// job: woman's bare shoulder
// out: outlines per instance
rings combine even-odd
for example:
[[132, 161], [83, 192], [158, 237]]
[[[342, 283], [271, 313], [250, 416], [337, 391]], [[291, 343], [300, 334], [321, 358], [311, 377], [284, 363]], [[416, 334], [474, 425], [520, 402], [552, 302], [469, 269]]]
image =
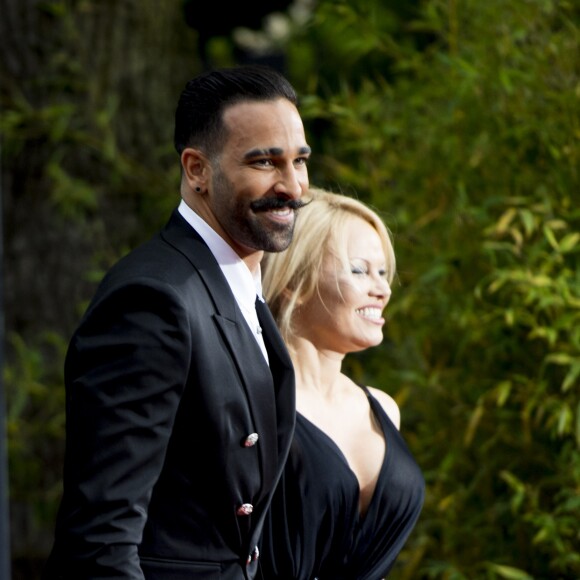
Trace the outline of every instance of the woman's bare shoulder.
[[367, 387], [371, 393], [379, 402], [397, 429], [400, 429], [400, 410], [395, 400], [389, 395], [383, 391], [373, 387]]

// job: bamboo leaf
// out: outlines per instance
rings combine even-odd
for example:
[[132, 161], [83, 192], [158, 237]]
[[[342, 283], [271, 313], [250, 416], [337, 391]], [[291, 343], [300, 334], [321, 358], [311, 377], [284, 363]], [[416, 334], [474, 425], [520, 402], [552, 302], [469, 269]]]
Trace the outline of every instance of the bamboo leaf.
[[502, 578], [509, 580], [533, 580], [535, 579], [524, 571], [520, 569], [508, 566], [489, 563], [488, 565], [489, 569], [497, 574]]
[[566, 253], [574, 250], [579, 246], [580, 238], [580, 233], [574, 232], [563, 237], [559, 244], [561, 252]]
[[558, 251], [560, 250], [559, 245], [555, 237], [553, 230], [551, 229], [546, 225], [543, 229], [544, 233], [546, 239], [550, 245], [554, 250]]

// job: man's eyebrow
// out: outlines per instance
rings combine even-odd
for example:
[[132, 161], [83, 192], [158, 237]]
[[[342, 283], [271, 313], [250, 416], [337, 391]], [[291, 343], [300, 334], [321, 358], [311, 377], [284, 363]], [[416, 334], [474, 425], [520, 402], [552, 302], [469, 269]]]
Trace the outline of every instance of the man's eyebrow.
[[[249, 159], [266, 156], [278, 157], [283, 155], [284, 151], [282, 148], [272, 147], [273, 148], [257, 149], [253, 149], [249, 151], [244, 155], [244, 159]], [[311, 148], [307, 146], [302, 146], [298, 151], [299, 155], [311, 154]]]

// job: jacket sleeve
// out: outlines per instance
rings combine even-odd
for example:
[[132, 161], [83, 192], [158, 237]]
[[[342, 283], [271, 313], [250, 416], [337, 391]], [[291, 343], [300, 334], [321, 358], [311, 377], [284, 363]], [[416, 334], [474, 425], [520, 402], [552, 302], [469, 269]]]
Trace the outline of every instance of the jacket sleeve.
[[57, 524], [55, 550], [59, 555], [62, 577], [78, 580], [108, 578], [142, 580], [138, 552], [153, 487], [160, 474], [176, 414], [189, 370], [191, 347], [187, 316], [182, 303], [173, 289], [156, 281], [147, 280], [104, 292], [89, 309], [71, 342], [65, 365], [65, 376], [67, 391], [67, 440], [64, 475], [64, 494]]

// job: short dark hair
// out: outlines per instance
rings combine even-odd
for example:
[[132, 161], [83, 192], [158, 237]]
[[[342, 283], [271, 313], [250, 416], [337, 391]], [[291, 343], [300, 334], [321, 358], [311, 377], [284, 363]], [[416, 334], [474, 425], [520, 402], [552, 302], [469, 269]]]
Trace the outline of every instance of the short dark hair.
[[223, 112], [229, 106], [246, 101], [268, 101], [283, 98], [296, 105], [298, 100], [295, 90], [286, 78], [276, 70], [262, 65], [245, 65], [236, 67], [219, 69], [203, 73], [188, 82], [180, 95], [175, 116], [174, 146], [180, 156], [185, 147], [195, 147], [210, 156], [216, 153], [223, 143], [225, 136], [223, 121]]

